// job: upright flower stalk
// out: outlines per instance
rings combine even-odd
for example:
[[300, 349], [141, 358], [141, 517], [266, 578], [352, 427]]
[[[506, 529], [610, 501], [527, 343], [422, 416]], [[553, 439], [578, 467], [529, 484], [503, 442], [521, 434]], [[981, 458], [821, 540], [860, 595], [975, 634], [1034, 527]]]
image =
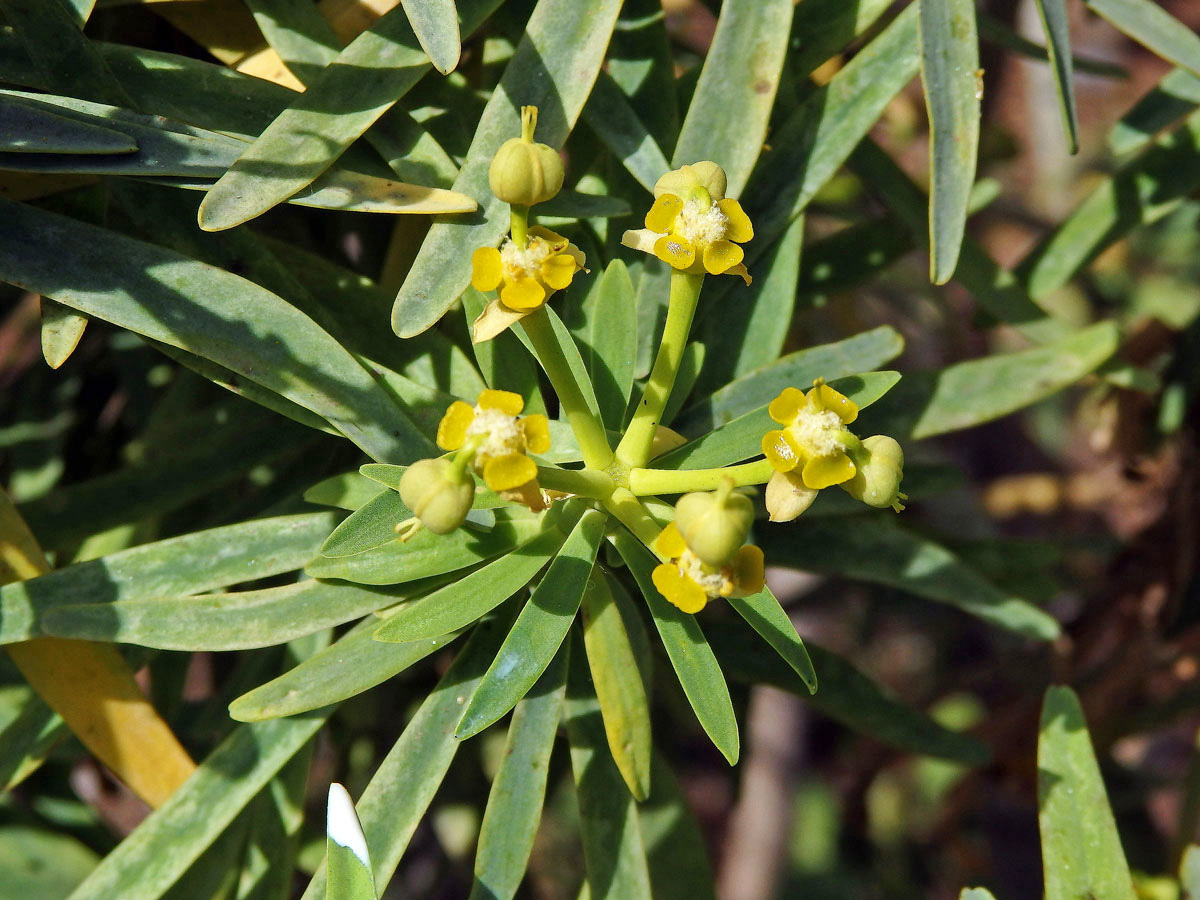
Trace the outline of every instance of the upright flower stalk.
[[[537, 513], [570, 496], [603, 509], [659, 557], [651, 579], [659, 592], [682, 611], [695, 614], [715, 599], [749, 596], [763, 590], [763, 552], [748, 541], [754, 520], [754, 504], [745, 489], [766, 484], [765, 501], [772, 522], [788, 521], [803, 513], [823, 488], [837, 485], [868, 505], [901, 509], [903, 453], [894, 439], [880, 435], [861, 440], [848, 429], [859, 413], [855, 402], [818, 378], [807, 393], [789, 386], [768, 405], [767, 414], [782, 427], [762, 434], [760, 445], [747, 448], [746, 458], [761, 450], [763, 457], [738, 465], [689, 470], [649, 468], [648, 463], [663, 441], [662, 416], [676, 381], [706, 276], [732, 273], [750, 282], [741, 245], [753, 237], [753, 224], [736, 200], [726, 197], [726, 173], [712, 161], [686, 165], [660, 178], [643, 229], [624, 233], [624, 245], [653, 255], [672, 267], [667, 315], [655, 362], [615, 451], [564, 348], [571, 339], [544, 307], [555, 293], [568, 287], [585, 264], [584, 255], [566, 238], [532, 223], [532, 207], [556, 195], [564, 180], [561, 160], [552, 148], [534, 142], [536, 108], [522, 109], [522, 135], [505, 142], [495, 156], [488, 176], [495, 195], [510, 204], [510, 232], [500, 247], [477, 247], [472, 258], [472, 284], [477, 290], [497, 293], [473, 325], [474, 342], [486, 341], [518, 323], [557, 396], [560, 412], [572, 430], [583, 461], [582, 469], [538, 463], [551, 448], [551, 424], [541, 415], [521, 416], [524, 401], [517, 393], [486, 389], [473, 404], [456, 400], [441, 421], [436, 441], [448, 456], [415, 462], [400, 481], [401, 498], [414, 517], [397, 527], [405, 540], [423, 528], [441, 535], [462, 525], [474, 502], [478, 475], [490, 490]], [[643, 498], [682, 495], [673, 508]]]

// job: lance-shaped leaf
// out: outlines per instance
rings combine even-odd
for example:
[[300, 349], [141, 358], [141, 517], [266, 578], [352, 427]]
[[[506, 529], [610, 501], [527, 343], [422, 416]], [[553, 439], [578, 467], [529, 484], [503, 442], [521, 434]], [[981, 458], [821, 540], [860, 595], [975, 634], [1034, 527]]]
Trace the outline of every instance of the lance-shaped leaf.
[[133, 137], [115, 128], [80, 121], [54, 113], [42, 107], [22, 102], [11, 96], [0, 95], [0, 152], [82, 154], [118, 154], [134, 152], [137, 148], [137, 142]]
[[765, 586], [762, 591], [752, 596], [741, 598], [728, 598], [730, 604], [802, 679], [812, 693], [816, 693], [818, 686], [817, 674], [802, 640], [771, 590]]
[[1200, 102], [1200, 77], [1184, 69], [1174, 69], [1161, 78], [1155, 87], [1143, 94], [1138, 100], [1112, 127], [1106, 141], [1108, 149], [1115, 155], [1125, 155], [1141, 149], [1160, 131], [1196, 109]]
[[923, 0], [919, 5], [922, 73], [931, 132], [930, 153], [931, 188], [930, 205], [930, 278], [936, 285], [950, 280], [956, 267], [965, 227], [969, 193], [974, 182], [978, 150], [982, 88], [974, 0]]
[[305, 490], [302, 496], [306, 502], [318, 505], [353, 511], [359, 509], [382, 492], [378, 483], [356, 472], [349, 472], [324, 479]]
[[88, 321], [87, 317], [49, 298], [41, 298], [41, 348], [47, 364], [53, 369], [61, 367], [74, 351], [82, 337]]
[[[357, 812], [367, 837], [376, 885], [384, 891], [415, 830], [443, 779], [461, 743], [453, 735], [454, 724], [461, 713], [461, 697], [473, 692], [511, 622], [511, 616], [505, 613], [480, 624], [474, 629], [470, 640], [409, 722], [398, 740], [376, 770], [357, 804]], [[324, 862], [307, 887], [302, 900], [319, 900], [325, 896], [326, 870]]]
[[557, 653], [579, 606], [592, 573], [595, 559], [603, 534], [606, 517], [598, 511], [589, 510], [582, 517], [525, 605], [466, 709], [456, 731], [458, 738], [470, 737], [496, 721], [516, 705], [542, 674]]
[[545, 795], [550, 758], [559, 724], [566, 687], [568, 646], [564, 645], [531, 691], [516, 707], [509, 728], [502, 762], [490, 790], [480, 832], [474, 872], [475, 878], [469, 900], [510, 900], [516, 894], [534, 845]]
[[1046, 900], [1073, 900], [1088, 896], [1097, 900], [1134, 900], [1136, 894], [1080, 704], [1074, 692], [1066, 686], [1052, 686], [1047, 690], [1042, 711], [1038, 747], [1038, 805]]
[[0, 278], [130, 330], [215, 361], [325, 418], [376, 459], [399, 462], [432, 453], [432, 446], [389, 395], [354, 358], [312, 320], [270, 292], [242, 278], [150, 244], [115, 235], [110, 231], [28, 206], [0, 199]]
[[645, 803], [638, 805], [638, 819], [647, 857], [653, 894], [655, 900], [715, 900], [715, 881], [704, 835], [683, 793], [671, 764], [657, 751], [653, 758], [651, 794]]
[[733, 3], [722, 5], [717, 27], [676, 144], [671, 164], [676, 167], [703, 160], [717, 161], [728, 175], [728, 196], [739, 196], [761, 151], [789, 41], [794, 3], [789, 0], [760, 0], [754, 3]]
[[470, 280], [471, 251], [478, 246], [495, 246], [508, 228], [508, 206], [490, 194], [487, 172], [493, 155], [504, 141], [520, 134], [520, 107], [531, 104], [540, 108], [536, 141], [560, 148], [578, 117], [602, 63], [620, 4], [619, 0], [596, 0], [582, 16], [575, 0], [540, 0], [527, 24], [523, 38], [483, 112], [454, 189], [480, 200], [483, 208], [467, 221], [434, 223], [396, 299], [392, 315], [392, 329], [403, 338], [419, 334], [436, 322], [463, 292]]
[[1055, 83], [1068, 149], [1071, 154], [1078, 153], [1078, 127], [1077, 110], [1073, 82], [1073, 58], [1071, 54], [1069, 24], [1065, 0], [1035, 0], [1047, 41], [1046, 47]]
[[668, 656], [698, 720], [717, 748], [732, 766], [736, 764], [739, 754], [739, 740], [737, 723], [728, 689], [720, 667], [694, 615], [683, 612], [660, 595], [652, 580], [651, 573], [657, 562], [637, 539], [622, 529], [614, 534], [614, 543], [635, 577], [650, 610]]
[[600, 72], [583, 112], [585, 121], [638, 182], [648, 191], [652, 191], [655, 183], [670, 167], [662, 151], [610, 74]]
[[344, 787], [337, 783], [331, 783], [328, 794], [327, 815], [326, 867], [327, 873], [326, 900], [378, 900], [365, 837], [352, 800]]
[[634, 289], [625, 264], [619, 260], [613, 260], [594, 284], [579, 307], [582, 321], [571, 330], [577, 342], [604, 422], [610, 429], [621, 428], [632, 388], [637, 341], [636, 303]]
[[454, 0], [401, 0], [406, 14], [415, 35], [435, 68], [442, 74], [447, 74], [457, 66], [461, 50], [458, 19]]
[[1165, 10], [1162, 5], [1151, 0], [1085, 0], [1088, 8], [1106, 19], [1122, 32], [1168, 62], [1200, 75], [1200, 36]]

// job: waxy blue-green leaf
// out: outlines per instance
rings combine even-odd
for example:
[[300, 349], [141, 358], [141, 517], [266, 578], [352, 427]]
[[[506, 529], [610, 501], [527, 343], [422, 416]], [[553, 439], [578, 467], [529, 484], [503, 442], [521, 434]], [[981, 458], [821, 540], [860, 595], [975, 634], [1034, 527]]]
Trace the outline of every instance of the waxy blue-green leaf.
[[[655, 468], [704, 468], [728, 465], [760, 455], [762, 438], [765, 433], [778, 427], [767, 411], [765, 403], [752, 411], [741, 415], [677, 449], [653, 461]], [[885, 371], [864, 373], [833, 380], [829, 384], [856, 403], [860, 409], [865, 409], [885, 394], [900, 381], [900, 373]]]
[[[488, 168], [495, 152], [504, 141], [520, 134], [519, 107], [530, 104], [540, 107], [536, 141], [560, 148], [580, 113], [602, 63], [620, 4], [619, 0], [596, 0], [582, 16], [575, 0], [540, 0], [527, 24], [523, 38], [483, 113], [454, 189], [478, 199], [484, 206], [468, 220], [434, 222], [397, 297], [392, 316], [392, 329], [403, 338], [419, 334], [435, 323], [464, 291], [470, 280], [472, 249], [481, 246], [495, 246], [508, 229], [508, 206], [491, 195], [488, 185]], [[462, 10], [464, 22], [468, 20], [467, 10]]]
[[[236, 900], [287, 900], [290, 896], [305, 818], [306, 797], [311, 764], [316, 742], [311, 739], [307, 746], [294, 756], [269, 783], [245, 814], [247, 833], [245, 837], [244, 861], [238, 879]], [[290, 645], [287, 656], [292, 657], [296, 645]], [[225, 854], [221, 859], [228, 865], [229, 855]]]
[[716, 29], [680, 132], [672, 159], [673, 168], [703, 160], [713, 160], [725, 169], [728, 179], [728, 196], [739, 197], [762, 148], [789, 41], [794, 3], [789, 0], [760, 0], [754, 3], [730, 3], [722, 6]]
[[206, 594], [199, 596], [168, 596], [126, 601], [58, 605], [47, 611], [40, 621], [42, 633], [53, 636], [131, 644], [170, 650], [223, 651], [272, 646], [347, 622], [398, 602], [411, 592], [381, 591], [353, 585], [307, 580], [293, 584], [251, 591]]
[[634, 576], [645, 598], [666, 651], [683, 689], [700, 723], [714, 744], [732, 766], [739, 758], [739, 741], [737, 721], [723, 674], [695, 616], [682, 611], [662, 597], [653, 583], [651, 573], [658, 562], [635, 537], [622, 529], [614, 534], [614, 543]]
[[458, 635], [447, 635], [434, 639], [399, 644], [374, 641], [372, 635], [380, 621], [374, 616], [369, 616], [331, 645], [306, 659], [284, 674], [240, 696], [229, 705], [229, 715], [237, 721], [256, 721], [294, 715], [340, 702], [372, 688], [404, 671], [453, 641]]
[[577, 342], [596, 397], [603, 422], [611, 429], [620, 429], [632, 389], [637, 340], [636, 306], [634, 289], [625, 264], [619, 260], [613, 260], [593, 285], [581, 305], [582, 324], [572, 330]]
[[[555, 356], [566, 361], [568, 372], [555, 374], [555, 378], [570, 379], [592, 415], [599, 418], [600, 408], [588, 368], [572, 335], [556, 312], [548, 306], [543, 306], [517, 324], [512, 331], [545, 369], [548, 362], [536, 352], [531, 331], [541, 332], [538, 339], [557, 346], [558, 351]], [[558, 365], [553, 360], [550, 365]]]
[[[1043, 62], [1052, 63], [1051, 52], [1046, 46], [1026, 38], [1014, 31], [1012, 27], [980, 10], [978, 15], [977, 24], [980, 38], [1018, 55]], [[1074, 54], [1071, 58], [1071, 66], [1073, 70], [1105, 78], [1125, 80], [1131, 78], [1129, 69], [1119, 64], [1095, 57], [1090, 57]], [[1069, 51], [1069, 32], [1063, 32], [1062, 50]]]
[[785, 388], [793, 386], [806, 391], [818, 376], [831, 382], [860, 372], [869, 372], [897, 357], [904, 348], [904, 338], [891, 326], [882, 326], [846, 339], [793, 352], [784, 357], [761, 366], [727, 383], [709, 397], [685, 410], [673, 427], [685, 434], [698, 436], [768, 404]]
[[919, 4], [922, 74], [931, 133], [930, 148], [931, 193], [930, 200], [930, 278], [935, 285], [948, 282], [956, 268], [966, 222], [969, 193], [974, 182], [978, 152], [982, 90], [974, 0], [924, 0]]
[[55, 299], [78, 310], [217, 362], [323, 417], [373, 457], [397, 462], [432, 453], [432, 445], [361, 365], [313, 321], [270, 292], [238, 276], [148, 244], [62, 216], [0, 199], [0, 279]]
[[527, 693], [550, 664], [562, 643], [583, 597], [603, 535], [606, 515], [590, 509], [581, 518], [525, 605], [468, 705], [456, 730], [456, 736], [467, 739], [501, 718]]
[[0, 789], [7, 791], [13, 789], [41, 766], [53, 746], [70, 734], [63, 720], [26, 684], [0, 685]]
[[1022, 598], [1009, 595], [978, 574], [941, 545], [910, 532], [896, 524], [891, 514], [872, 513], [854, 519], [802, 519], [792, 524], [792, 532], [783, 538], [777, 531], [766, 530], [757, 537], [768, 557], [777, 564], [864, 580], [903, 589], [936, 602], [946, 603], [995, 626], [1038, 640], [1054, 640], [1061, 631], [1055, 619]]
[[515, 548], [497, 560], [399, 610], [386, 619], [374, 634], [376, 641], [405, 642], [434, 637], [460, 629], [482, 617], [525, 586], [549, 560], [562, 544], [565, 536], [556, 528], [552, 526], [532, 540]]
[[461, 48], [458, 19], [454, 0], [401, 0], [406, 15], [416, 37], [435, 68], [444, 75], [453, 70], [458, 64]]
[[1079, 701], [1070, 687], [1053, 686], [1048, 689], [1043, 704], [1038, 743], [1038, 807], [1046, 900], [1075, 900], [1084, 896], [1098, 900], [1133, 900], [1137, 897]]
[[859, 733], [905, 751], [977, 765], [987, 761], [989, 754], [985, 745], [973, 736], [949, 730], [922, 713], [904, 704], [842, 657], [808, 641], [807, 647], [820, 681], [820, 688], [814, 695], [792, 668], [777, 655], [763, 652], [761, 637], [744, 624], [727, 622], [713, 632], [711, 642], [724, 669], [735, 679], [752, 684], [765, 683], [793, 693], [820, 712]]
[[326, 478], [304, 491], [303, 498], [308, 503], [353, 511], [358, 509], [380, 494], [382, 490], [379, 484], [356, 471], [333, 476]]
[[1038, 300], [1061, 288], [1100, 253], [1136, 227], [1157, 221], [1173, 210], [1200, 187], [1200, 150], [1200, 113], [1193, 113], [1180, 126], [1155, 140], [1144, 152], [1097, 185], [1062, 224], [1043, 239], [1022, 261], [1017, 270], [1031, 297]]
[[326, 900], [374, 900], [378, 897], [363, 829], [355, 811], [352, 799], [341, 784], [332, 783], [329, 788], [326, 823], [327, 840], [326, 845]]
[[341, 44], [329, 23], [313, 4], [300, 0], [246, 0], [246, 5], [250, 10], [268, 45], [278, 53], [287, 69], [306, 85], [327, 65], [334, 59], [341, 48]]
[[638, 823], [637, 807], [610, 755], [598, 701], [589, 682], [586, 661], [577, 636], [571, 655], [565, 713], [571, 760], [580, 812], [580, 835], [583, 846], [587, 886], [591, 900], [651, 900], [652, 895], [645, 852]]
[[27, 898], [64, 898], [97, 866], [100, 856], [76, 838], [60, 832], [18, 824], [6, 824], [0, 827], [0, 900], [23, 900]]
[[715, 882], [704, 835], [689, 804], [682, 791], [671, 764], [656, 752], [653, 757], [651, 794], [647, 800], [638, 806], [638, 820], [647, 858], [654, 900], [716, 900]]
[[60, 115], [41, 107], [21, 102], [10, 96], [0, 96], [0, 153], [99, 154], [122, 154], [137, 150], [137, 140], [118, 129], [80, 121]]
[[1150, 90], [1141, 96], [1138, 100], [1112, 127], [1106, 141], [1109, 151], [1115, 155], [1125, 155], [1141, 149], [1161, 130], [1173, 124], [1183, 116], [1192, 112], [1200, 105], [1200, 77], [1184, 69], [1172, 69]]
[[971, 427], [1001, 417], [1031, 405], [1079, 381], [1112, 356], [1118, 345], [1119, 331], [1113, 322], [1101, 322], [1068, 335], [1058, 342], [1011, 353], [997, 354], [952, 365], [938, 371], [907, 374], [897, 390], [867, 418], [871, 429], [900, 438], [909, 435], [917, 439]]
[[29, 56], [52, 91], [123, 105], [129, 102], [124, 90], [81, 29], [86, 16], [77, 19], [71, 16], [65, 4], [60, 2], [46, 3], [39, 0], [0, 0], [0, 12], [25, 46]]
[[[252, 219], [305, 188], [330, 167], [346, 149], [373, 124], [428, 71], [429, 59], [419, 46], [402, 9], [395, 8], [357, 37], [329, 64], [288, 109], [280, 114], [215, 184], [201, 205], [197, 221], [205, 230], [222, 230]], [[496, 7], [498, 0], [460, 0], [464, 30], [469, 34]]]
[[326, 558], [319, 557], [310, 561], [304, 570], [315, 578], [346, 580], [362, 584], [397, 584], [463, 569], [507, 551], [533, 538], [544, 529], [540, 517], [508, 513], [498, 514], [495, 526], [485, 531], [462, 527], [447, 535], [437, 535], [424, 529], [407, 542], [395, 541], [349, 557]]
[[594, 688], [601, 712], [610, 753], [630, 792], [638, 802], [646, 800], [651, 789], [652, 740], [648, 701], [635, 654], [607, 579], [597, 576], [589, 580], [583, 599], [584, 644]]
[[[475, 626], [470, 640], [458, 655], [454, 663], [426, 698], [391, 750], [380, 764], [359, 799], [357, 813], [366, 834], [376, 884], [383, 893], [412, 836], [442, 781], [461, 743], [453, 735], [454, 725], [461, 713], [461, 698], [473, 692], [511, 622], [511, 616], [501, 615]], [[326, 874], [324, 864], [310, 881], [302, 900], [320, 900], [325, 896]]]
[[818, 689], [818, 679], [811, 659], [801, 638], [777, 599], [767, 586], [755, 595], [742, 598], [730, 597], [728, 602], [803, 680], [811, 693], [816, 693]]
[[1046, 38], [1046, 49], [1054, 79], [1069, 154], [1078, 153], [1078, 117], [1073, 82], [1073, 58], [1071, 53], [1069, 23], [1065, 0], [1035, 0]]
[[[627, 99], [632, 111], [648, 129], [662, 151], [669, 153], [677, 139], [680, 123], [674, 57], [660, 0], [624, 0], [602, 77], [609, 76]], [[662, 171], [669, 169], [664, 157]]]
[[850, 5], [841, 0], [805, 0], [797, 5], [793, 18], [792, 35], [793, 49], [787, 61], [797, 79], [807, 76], [867, 32], [892, 5], [888, 0], [860, 0]]
[[71, 900], [157, 900], [221, 834], [287, 761], [302, 749], [323, 724], [328, 712], [317, 712], [302, 716], [240, 726], [230, 734], [163, 806], [153, 812], [107, 856], [71, 896]]
[[566, 685], [568, 646], [563, 645], [539, 680], [515, 709], [509, 728], [502, 762], [490, 790], [481, 826], [474, 868], [474, 881], [469, 900], [510, 900], [517, 892], [534, 845], [544, 801], [550, 758], [560, 720]]
[[583, 110], [584, 119], [605, 145], [621, 162], [632, 177], [648, 191], [652, 191], [657, 180], [669, 170], [670, 166], [662, 150], [610, 75], [601, 71]]
[[42, 297], [40, 301], [41, 316], [40, 342], [44, 359], [53, 370], [62, 366], [74, 351], [82, 337], [87, 325], [88, 318], [49, 298]]
[[[507, 390], [521, 395], [524, 401], [524, 414], [546, 413], [537, 371], [537, 363], [523, 350], [515, 331], [510, 328], [489, 341], [473, 343], [471, 348], [487, 386], [494, 389]], [[488, 303], [488, 297], [469, 286], [460, 297], [468, 326], [476, 320]]]
[[54, 606], [94, 602], [100, 597], [116, 602], [205, 592], [298, 569], [317, 552], [321, 542], [338, 519], [333, 513], [322, 512], [260, 519], [151, 543], [53, 571], [41, 577], [0, 587], [0, 642], [6, 643], [37, 636], [39, 619]]
[[1189, 27], [1170, 14], [1162, 5], [1151, 0], [1084, 0], [1088, 8], [1107, 20], [1119, 30], [1166, 61], [1200, 75], [1200, 37]]

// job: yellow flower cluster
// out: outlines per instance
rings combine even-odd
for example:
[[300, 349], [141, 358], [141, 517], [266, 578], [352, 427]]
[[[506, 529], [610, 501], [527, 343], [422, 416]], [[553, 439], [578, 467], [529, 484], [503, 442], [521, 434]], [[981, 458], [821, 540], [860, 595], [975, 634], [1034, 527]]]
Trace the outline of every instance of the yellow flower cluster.
[[718, 566], [705, 564], [688, 546], [676, 525], [672, 523], [662, 530], [653, 547], [661, 555], [671, 560], [658, 566], [651, 572], [654, 585], [667, 600], [686, 613], [698, 613], [711, 599], [748, 596], [762, 591], [764, 584], [764, 557], [761, 549], [752, 545], [746, 545], [737, 550], [726, 564]]
[[529, 454], [542, 454], [550, 449], [549, 425], [546, 416], [538, 414], [518, 418], [524, 406], [523, 398], [515, 393], [498, 390], [483, 390], [474, 406], [457, 400], [448, 408], [439, 425], [436, 438], [438, 446], [447, 451], [465, 450], [472, 454], [471, 465], [490, 489], [538, 511], [546, 507], [545, 499], [537, 483], [537, 466]]

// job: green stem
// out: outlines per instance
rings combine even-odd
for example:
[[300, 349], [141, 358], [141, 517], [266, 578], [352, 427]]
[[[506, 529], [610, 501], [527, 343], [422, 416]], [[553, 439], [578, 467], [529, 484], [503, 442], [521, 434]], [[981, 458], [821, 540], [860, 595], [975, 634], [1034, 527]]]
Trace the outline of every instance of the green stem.
[[731, 467], [688, 470], [669, 470], [638, 468], [632, 469], [629, 474], [629, 486], [632, 493], [637, 496], [671, 494], [718, 489], [725, 479], [729, 479], [735, 487], [762, 484], [769, 480], [774, 471], [766, 458], [753, 462]]
[[538, 466], [538, 483], [543, 488], [604, 501], [610, 497], [614, 489], [613, 480], [607, 473], [590, 469], [574, 470]]
[[586, 467], [590, 469], [603, 470], [612, 462], [613, 453], [602, 425], [588, 405], [554, 334], [553, 327], [543, 305], [519, 321], [532, 346], [558, 397], [561, 408], [570, 425], [579, 445]]
[[669, 306], [661, 344], [651, 374], [632, 420], [616, 451], [617, 458], [631, 468], [644, 466], [649, 459], [650, 447], [672, 389], [687, 341], [703, 281], [704, 275], [672, 271]]
[[525, 249], [528, 245], [528, 223], [530, 211], [529, 206], [515, 205], [510, 205], [510, 226], [512, 241], [519, 249]]
[[626, 488], [617, 488], [603, 505], [644, 544], [662, 560], [667, 561], [654, 548], [654, 543], [662, 529], [636, 497]]

